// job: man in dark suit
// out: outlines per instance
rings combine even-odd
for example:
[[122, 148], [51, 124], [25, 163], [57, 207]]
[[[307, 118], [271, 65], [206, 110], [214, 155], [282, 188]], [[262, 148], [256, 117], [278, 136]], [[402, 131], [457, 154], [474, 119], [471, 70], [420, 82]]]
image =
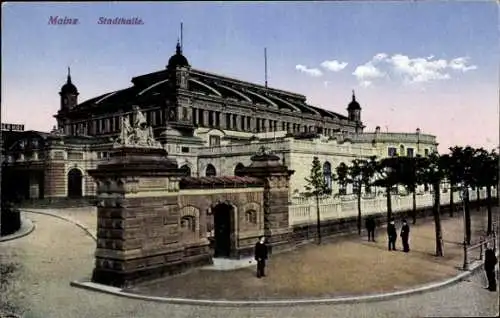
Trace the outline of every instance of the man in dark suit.
[[488, 248], [485, 252], [485, 258], [484, 267], [486, 274], [488, 282], [488, 287], [486, 288], [490, 291], [496, 291], [497, 286], [496, 285], [495, 271], [495, 267], [498, 261], [494, 250], [490, 248]]
[[402, 239], [403, 249], [403, 251], [407, 253], [410, 250], [409, 245], [409, 236], [410, 230], [409, 225], [408, 225], [406, 220], [403, 220], [403, 224], [402, 226], [400, 235]]
[[265, 277], [265, 269], [266, 261], [268, 257], [268, 250], [267, 246], [265, 242], [265, 238], [263, 235], [256, 244], [255, 247], [255, 259], [257, 262], [257, 278]]
[[390, 222], [387, 227], [387, 228], [389, 251], [393, 250], [395, 251], [396, 249], [395, 244], [396, 246], [397, 234], [395, 223], [393, 218]]
[[366, 227], [368, 235], [368, 241], [372, 241], [375, 242], [374, 233], [376, 225], [376, 224], [375, 220], [373, 216], [368, 216], [366, 220]]

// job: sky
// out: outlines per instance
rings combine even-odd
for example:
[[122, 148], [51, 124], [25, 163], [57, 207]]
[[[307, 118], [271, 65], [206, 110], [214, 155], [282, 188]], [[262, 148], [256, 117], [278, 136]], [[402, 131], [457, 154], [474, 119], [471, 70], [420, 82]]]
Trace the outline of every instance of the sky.
[[[418, 127], [424, 133], [437, 135], [440, 153], [455, 145], [494, 148], [499, 145], [499, 64], [500, 58], [498, 5], [493, 1], [421, 1], [393, 2], [345, 1], [341, 2], [223, 2], [97, 3], [2, 3], [2, 93], [1, 106], [2, 122], [25, 124], [28, 130], [49, 131], [55, 123], [53, 116], [60, 107], [59, 90], [66, 80], [67, 66], [71, 67], [72, 78], [80, 93], [79, 102], [109, 92], [131, 86], [132, 77], [164, 69], [175, 48], [183, 22], [183, 51], [193, 68], [228, 76], [255, 83], [264, 83], [264, 48], [268, 48], [268, 86], [306, 95], [308, 103], [346, 115], [353, 89], [362, 107], [362, 119], [369, 133], [380, 125], [382, 131], [414, 133]], [[110, 25], [97, 23], [100, 18], [139, 18], [144, 23], [136, 25]], [[51, 25], [48, 20], [55, 16], [79, 19], [76, 25]]]

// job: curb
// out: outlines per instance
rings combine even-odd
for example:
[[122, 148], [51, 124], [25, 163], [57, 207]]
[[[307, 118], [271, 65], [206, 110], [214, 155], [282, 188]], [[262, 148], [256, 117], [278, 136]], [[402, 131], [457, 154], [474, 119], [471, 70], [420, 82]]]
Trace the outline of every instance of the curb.
[[19, 230], [12, 234], [7, 235], [2, 237], [0, 237], [0, 242], [5, 242], [21, 238], [30, 234], [35, 230], [35, 224], [29, 219], [22, 216], [21, 217], [21, 226]]
[[48, 212], [37, 211], [21, 209], [22, 212], [38, 214], [55, 217], [75, 225], [81, 229], [89, 236], [95, 241], [97, 241], [97, 239], [96, 235], [91, 232], [86, 226], [72, 219], [52, 213]]
[[174, 298], [151, 296], [125, 292], [120, 288], [89, 282], [84, 282], [74, 281], [70, 282], [70, 286], [132, 299], [174, 304], [185, 305], [235, 307], [247, 306], [262, 307], [292, 306], [299, 305], [327, 305], [344, 304], [364, 302], [371, 302], [389, 300], [400, 297], [418, 294], [435, 290], [446, 287], [465, 279], [476, 271], [481, 268], [483, 261], [478, 261], [470, 265], [470, 270], [445, 281], [430, 284], [420, 287], [397, 292], [360, 296], [312, 299], [263, 300], [261, 301], [256, 300], [242, 301], [199, 299]]

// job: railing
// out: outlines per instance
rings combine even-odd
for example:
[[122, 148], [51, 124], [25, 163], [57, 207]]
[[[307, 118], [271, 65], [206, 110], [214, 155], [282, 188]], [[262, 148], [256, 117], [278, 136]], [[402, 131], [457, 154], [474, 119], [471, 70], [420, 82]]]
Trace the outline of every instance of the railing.
[[496, 253], [497, 243], [497, 237], [494, 231], [493, 234], [489, 236], [485, 237], [481, 237], [479, 242], [473, 245], [467, 246], [465, 239], [463, 243], [464, 255], [463, 266], [463, 270], [469, 270], [469, 266], [472, 262], [477, 261], [483, 261], [485, 252], [488, 247], [492, 248]]
[[[357, 201], [355, 196], [350, 196], [350, 200], [344, 200], [338, 197], [330, 197], [319, 200], [321, 221], [352, 217], [357, 215]], [[289, 208], [289, 225], [295, 225], [300, 224], [315, 223], [317, 215], [316, 204], [315, 198], [302, 198], [292, 198]], [[373, 198], [361, 199], [361, 210], [364, 217], [371, 214], [384, 213], [387, 209], [387, 201], [385, 195], [379, 195]], [[392, 194], [391, 200], [393, 213], [412, 209], [413, 205], [413, 199], [411, 194], [403, 196]], [[417, 208], [428, 207], [432, 206], [433, 202], [433, 194], [428, 192], [421, 195], [416, 195], [416, 200]], [[441, 193], [441, 204], [448, 204], [451, 192], [449, 190], [445, 193]], [[473, 201], [477, 199], [477, 195], [475, 190], [469, 190], [469, 199]], [[457, 205], [462, 202], [458, 191], [454, 193], [454, 201]], [[480, 193], [481, 200], [486, 198], [486, 190], [481, 188]], [[492, 197], [496, 197], [496, 191], [492, 191]]]
[[197, 148], [198, 154], [201, 155], [219, 154], [224, 153], [236, 153], [253, 154], [257, 152], [262, 145], [264, 145], [272, 151], [277, 152], [281, 152], [290, 149], [288, 142], [284, 141], [270, 142], [263, 143], [243, 144], [234, 144], [223, 146], [219, 146], [203, 147]]
[[378, 141], [386, 141], [391, 142], [389, 141], [404, 142], [420, 142], [426, 144], [432, 144], [436, 142], [436, 136], [426, 134], [406, 133], [382, 132], [378, 133], [370, 132], [360, 134], [354, 134], [351, 138], [355, 141], [372, 141], [374, 138]]

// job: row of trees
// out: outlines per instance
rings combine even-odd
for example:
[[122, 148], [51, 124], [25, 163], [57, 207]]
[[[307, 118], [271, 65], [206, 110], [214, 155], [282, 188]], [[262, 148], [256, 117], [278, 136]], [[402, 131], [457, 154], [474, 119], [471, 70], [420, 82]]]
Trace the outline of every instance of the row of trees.
[[[465, 189], [476, 188], [479, 197], [479, 189], [485, 187], [487, 192], [487, 202], [488, 216], [487, 231], [488, 235], [492, 233], [492, 188], [498, 185], [499, 165], [499, 155], [494, 151], [489, 152], [482, 148], [462, 147], [449, 148], [449, 153], [441, 155], [433, 153], [426, 157], [419, 156], [413, 157], [397, 156], [380, 159], [373, 157], [366, 159], [355, 159], [349, 165], [341, 164], [336, 168], [332, 178], [342, 187], [351, 184], [357, 199], [357, 206], [358, 210], [357, 221], [358, 233], [361, 234], [362, 213], [361, 208], [362, 188], [369, 190], [372, 186], [384, 188], [387, 200], [387, 222], [392, 218], [392, 212], [391, 195], [397, 186], [403, 186], [414, 197], [411, 215], [414, 225], [416, 221], [417, 209], [416, 196], [418, 187], [422, 185], [431, 187], [434, 194], [433, 214], [435, 223], [436, 241], [436, 255], [443, 256], [443, 243], [440, 218], [441, 194], [440, 187], [444, 182], [448, 182], [450, 189], [450, 216], [453, 216], [455, 209], [454, 197], [453, 193], [458, 189]], [[331, 188], [324, 176], [321, 163], [316, 156], [313, 160], [310, 175], [306, 180], [306, 195], [316, 198], [317, 211], [318, 242], [321, 242], [319, 203], [321, 198], [331, 193]], [[462, 191], [464, 208], [466, 228], [465, 238], [468, 245], [471, 241], [471, 227], [469, 191]]]

